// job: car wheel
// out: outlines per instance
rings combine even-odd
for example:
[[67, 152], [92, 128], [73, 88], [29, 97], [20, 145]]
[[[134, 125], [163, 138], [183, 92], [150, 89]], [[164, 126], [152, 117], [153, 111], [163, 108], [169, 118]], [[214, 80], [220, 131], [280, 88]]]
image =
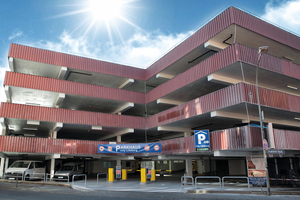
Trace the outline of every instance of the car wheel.
[[30, 175], [28, 173], [25, 177], [25, 181], [29, 181], [30, 177]]

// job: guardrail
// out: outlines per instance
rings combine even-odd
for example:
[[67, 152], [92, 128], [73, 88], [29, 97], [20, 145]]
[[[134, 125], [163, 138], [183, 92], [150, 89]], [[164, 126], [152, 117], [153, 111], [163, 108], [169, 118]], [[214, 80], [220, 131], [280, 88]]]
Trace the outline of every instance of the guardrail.
[[197, 176], [195, 179], [195, 184], [194, 188], [197, 189], [197, 185], [204, 184], [217, 184], [215, 183], [200, 183], [196, 181], [199, 179], [218, 179], [219, 181], [218, 183], [220, 187], [220, 189], [222, 188], [222, 184], [221, 179], [219, 176]]
[[74, 185], [74, 179], [76, 176], [81, 177], [79, 176], [84, 176], [85, 178], [85, 188], [86, 186], [87, 175], [85, 174], [75, 174], [77, 175], [73, 175], [72, 180], [72, 185]]
[[[49, 180], [53, 180], [57, 181], [55, 180], [63, 181], [67, 181], [69, 184], [69, 176], [63, 175], [59, 176], [63, 178], [53, 178], [55, 177], [53, 176], [57, 174], [52, 174], [48, 173], [46, 175], [46, 179], [45, 179], [47, 183], [48, 181]], [[65, 177], [67, 178], [64, 178]]]
[[[181, 189], [180, 190], [184, 188], [185, 185], [192, 185], [192, 186], [194, 190], [194, 180], [192, 176], [182, 176], [181, 179]], [[191, 182], [188, 181], [191, 180]]]
[[247, 179], [248, 191], [250, 189], [249, 178], [248, 177], [236, 176], [225, 176], [222, 178], [222, 182], [223, 184], [222, 191], [224, 189], [225, 183], [224, 179]]
[[[97, 176], [97, 185], [99, 185], [98, 182], [99, 179], [106, 179], [107, 181], [107, 173], [98, 173]], [[104, 178], [99, 178], [99, 175], [106, 175], [106, 177]]]

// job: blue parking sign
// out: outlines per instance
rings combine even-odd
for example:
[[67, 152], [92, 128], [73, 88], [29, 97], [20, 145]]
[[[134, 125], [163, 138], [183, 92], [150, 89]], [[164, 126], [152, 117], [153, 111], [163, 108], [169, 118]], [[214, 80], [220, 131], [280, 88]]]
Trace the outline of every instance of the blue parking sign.
[[211, 149], [210, 148], [209, 131], [210, 130], [195, 130], [194, 133], [195, 141], [195, 145], [196, 151], [207, 150]]

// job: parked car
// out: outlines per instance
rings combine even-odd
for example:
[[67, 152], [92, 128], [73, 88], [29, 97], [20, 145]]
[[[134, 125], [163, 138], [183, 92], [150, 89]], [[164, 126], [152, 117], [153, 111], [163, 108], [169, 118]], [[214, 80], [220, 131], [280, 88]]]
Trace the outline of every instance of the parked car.
[[43, 161], [39, 161], [21, 160], [17, 160], [19, 161], [15, 161], [5, 172], [4, 178], [7, 179], [11, 179], [16, 180], [18, 176], [19, 181], [20, 180], [23, 178], [24, 180], [43, 179], [45, 176], [45, 166]]
[[63, 180], [67, 180], [72, 181], [73, 174], [74, 175], [79, 174], [83, 174], [84, 170], [84, 164], [80, 162], [68, 162], [70, 163], [65, 163], [57, 172], [56, 170], [54, 177], [53, 177], [55, 181]]

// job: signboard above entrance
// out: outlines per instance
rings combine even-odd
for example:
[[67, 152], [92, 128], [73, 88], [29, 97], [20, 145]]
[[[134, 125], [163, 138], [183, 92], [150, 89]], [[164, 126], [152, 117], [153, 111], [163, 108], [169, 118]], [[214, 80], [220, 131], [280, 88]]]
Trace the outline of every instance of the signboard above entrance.
[[161, 143], [139, 143], [135, 144], [98, 144], [98, 153], [154, 153], [161, 152]]
[[196, 151], [209, 150], [210, 148], [209, 131], [210, 130], [195, 130], [194, 133], [195, 141], [195, 145]]

